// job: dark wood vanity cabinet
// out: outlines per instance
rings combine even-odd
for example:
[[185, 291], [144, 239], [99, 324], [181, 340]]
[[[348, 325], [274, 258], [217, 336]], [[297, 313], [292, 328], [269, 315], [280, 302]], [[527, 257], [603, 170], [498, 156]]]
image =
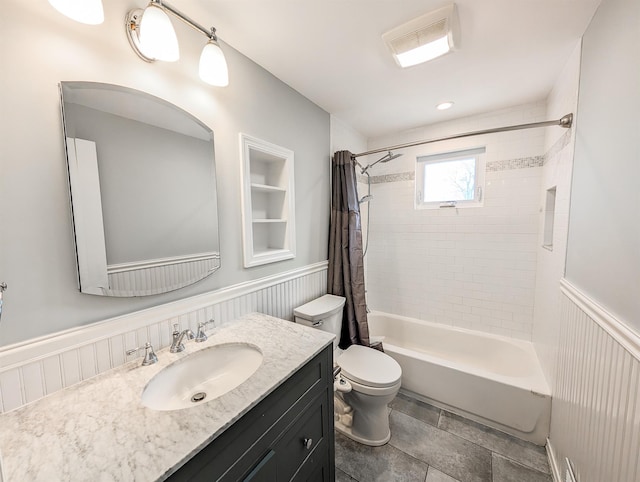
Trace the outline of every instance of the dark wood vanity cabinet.
[[248, 481], [256, 482], [271, 481], [335, 481], [334, 448], [332, 354], [332, 345], [329, 345], [247, 413], [167, 479], [172, 482], [185, 481]]

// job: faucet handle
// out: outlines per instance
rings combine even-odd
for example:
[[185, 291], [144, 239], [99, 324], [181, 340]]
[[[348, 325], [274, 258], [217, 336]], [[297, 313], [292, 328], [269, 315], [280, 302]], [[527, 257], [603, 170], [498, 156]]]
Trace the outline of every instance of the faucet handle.
[[202, 342], [207, 341], [208, 337], [205, 332], [204, 329], [207, 324], [214, 324], [216, 320], [212, 319], [205, 322], [200, 322], [198, 325], [198, 330], [197, 334], [195, 338], [195, 342]]
[[132, 349], [126, 351], [127, 357], [135, 353], [144, 348], [145, 350], [145, 356], [142, 363], [142, 366], [147, 366], [156, 363], [158, 360], [157, 355], [156, 355], [152, 346], [148, 341], [143, 347], [139, 347]]

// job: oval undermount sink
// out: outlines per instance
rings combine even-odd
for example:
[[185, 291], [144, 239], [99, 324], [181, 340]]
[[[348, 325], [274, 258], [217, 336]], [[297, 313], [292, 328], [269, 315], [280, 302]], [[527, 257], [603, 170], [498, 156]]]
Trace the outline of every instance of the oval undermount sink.
[[141, 399], [143, 405], [154, 410], [167, 411], [193, 407], [214, 399], [237, 387], [246, 380], [259, 368], [263, 360], [262, 353], [257, 346], [241, 343], [227, 343], [206, 348], [189, 355], [163, 369], [151, 379], [143, 391]]

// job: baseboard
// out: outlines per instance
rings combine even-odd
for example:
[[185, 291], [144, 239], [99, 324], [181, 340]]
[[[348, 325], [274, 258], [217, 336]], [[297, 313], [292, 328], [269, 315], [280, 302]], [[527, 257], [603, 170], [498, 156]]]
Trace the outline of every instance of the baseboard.
[[558, 463], [558, 462], [555, 450], [549, 438], [547, 438], [546, 449], [547, 456], [549, 464], [552, 477], [554, 482], [562, 482], [562, 471]]

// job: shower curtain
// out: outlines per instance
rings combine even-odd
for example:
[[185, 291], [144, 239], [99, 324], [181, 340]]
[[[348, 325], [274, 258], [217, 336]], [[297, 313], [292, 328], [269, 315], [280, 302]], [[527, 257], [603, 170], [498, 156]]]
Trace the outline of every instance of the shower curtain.
[[355, 165], [350, 151], [339, 151], [334, 154], [332, 161], [332, 199], [329, 242], [328, 293], [345, 297], [346, 301], [343, 313], [342, 332], [339, 346], [344, 349], [353, 344], [370, 346], [365, 295], [364, 272], [360, 210], [357, 195]]

